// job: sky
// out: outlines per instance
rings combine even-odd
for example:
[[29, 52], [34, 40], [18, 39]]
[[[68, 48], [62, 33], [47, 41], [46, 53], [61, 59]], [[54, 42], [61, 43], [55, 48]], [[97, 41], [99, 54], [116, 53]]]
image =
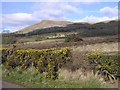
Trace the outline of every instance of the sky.
[[12, 2], [14, 1], [10, 2], [11, 1], [7, 2], [3, 1], [0, 5], [2, 8], [2, 12], [1, 10], [0, 15], [2, 18], [2, 28], [0, 25], [0, 32], [2, 32], [4, 30], [9, 30], [10, 32], [14, 32], [24, 28], [31, 25], [35, 24], [43, 20], [55, 20], [77, 22], [99, 22], [109, 20], [113, 20], [118, 19], [118, 4], [117, 0], [113, 2], [102, 2], [99, 0], [84, 0], [86, 2], [82, 2], [83, 0], [75, 0], [70, 2], [66, 2], [63, 0], [51, 0], [51, 2], [47, 0], [46, 2]]

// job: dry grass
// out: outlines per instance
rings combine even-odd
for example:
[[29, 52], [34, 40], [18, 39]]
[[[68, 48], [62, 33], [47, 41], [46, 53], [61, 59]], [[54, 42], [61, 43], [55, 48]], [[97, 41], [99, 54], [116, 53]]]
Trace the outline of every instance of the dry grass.
[[67, 80], [72, 79], [81, 81], [82, 80], [87, 80], [91, 78], [94, 78], [100, 80], [98, 81], [103, 81], [105, 83], [103, 78], [96, 73], [95, 76], [92, 71], [87, 72], [83, 72], [83, 70], [81, 69], [77, 69], [79, 70], [73, 71], [73, 72], [66, 69], [60, 69], [59, 71], [59, 75], [60, 77], [64, 77], [64, 79], [69, 79]]
[[77, 51], [81, 52], [85, 51], [83, 52], [88, 52], [89, 50], [89, 52], [94, 51], [98, 52], [96, 51], [101, 52], [117, 52], [118, 50], [118, 42], [114, 43], [116, 42], [112, 43], [102, 43], [90, 45], [83, 45], [75, 47], [72, 47], [74, 52], [75, 51], [79, 52]]
[[77, 82], [80, 82], [92, 80], [98, 80], [96, 81], [101, 82], [102, 88], [118, 88], [118, 81], [117, 80], [113, 83], [108, 82], [104, 81], [103, 77], [97, 74], [98, 73], [94, 74], [93, 75], [93, 71], [83, 72], [82, 69], [77, 69], [79, 70], [73, 71], [73, 72], [66, 69], [60, 69], [59, 71], [59, 75], [60, 79], [61, 77], [65, 79], [66, 80], [70, 81], [73, 80]]

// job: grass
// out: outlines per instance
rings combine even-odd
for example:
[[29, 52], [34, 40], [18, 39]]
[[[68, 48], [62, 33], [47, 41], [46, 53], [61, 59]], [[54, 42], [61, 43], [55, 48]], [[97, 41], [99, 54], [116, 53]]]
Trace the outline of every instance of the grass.
[[72, 79], [66, 80], [62, 77], [60, 77], [56, 80], [53, 80], [45, 78], [43, 75], [38, 72], [33, 69], [35, 68], [30, 68], [26, 71], [22, 71], [18, 69], [18, 68], [11, 71], [12, 70], [8, 70], [4, 68], [6, 67], [2, 66], [2, 72], [3, 76], [2, 74], [3, 80], [4, 80], [8, 82], [16, 83], [16, 84], [31, 88], [101, 88], [102, 86], [101, 82], [100, 82], [94, 78], [89, 79], [87, 80], [77, 81]]

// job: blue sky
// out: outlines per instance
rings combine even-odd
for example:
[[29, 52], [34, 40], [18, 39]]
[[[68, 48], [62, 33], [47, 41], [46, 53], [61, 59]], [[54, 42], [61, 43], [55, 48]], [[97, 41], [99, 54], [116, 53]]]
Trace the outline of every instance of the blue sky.
[[39, 22], [43, 20], [63, 20], [75, 22], [97, 22], [109, 20], [113, 20], [118, 18], [118, 2], [95, 2], [95, 0], [91, 0], [93, 2], [2, 2], [2, 30], [0, 30], [0, 32], [3, 30], [9, 30], [12, 32], [19, 30], [28, 26]]

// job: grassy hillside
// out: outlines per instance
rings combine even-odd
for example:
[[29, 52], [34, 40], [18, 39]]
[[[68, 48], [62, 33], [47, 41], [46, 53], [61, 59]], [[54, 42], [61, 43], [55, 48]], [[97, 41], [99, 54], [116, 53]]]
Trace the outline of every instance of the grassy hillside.
[[52, 33], [67, 32], [74, 32], [72, 31], [77, 32], [81, 35], [79, 36], [86, 36], [84, 37], [88, 36], [92, 36], [92, 37], [96, 36], [100, 36], [113, 35], [117, 35], [118, 33], [118, 22], [116, 21], [111, 21], [107, 23], [102, 22], [94, 24], [84, 24], [78, 23], [70, 24], [65, 27], [54, 27], [41, 29], [37, 29], [31, 32], [27, 33], [28, 36], [37, 35], [39, 35], [48, 33]]
[[102, 22], [94, 24], [89, 27], [88, 28], [88, 29], [83, 30], [81, 34], [80, 32], [80, 35], [85, 36], [92, 36], [92, 37], [96, 36], [100, 36], [113, 35], [117, 35], [118, 33], [118, 21], [111, 21], [107, 23]]
[[27, 27], [21, 30], [16, 32], [18, 34], [23, 34], [34, 31], [34, 30], [39, 29], [47, 28], [52, 27], [58, 26], [59, 27], [63, 27], [67, 26], [67, 25], [72, 23], [73, 22], [63, 21], [56, 21], [48, 20], [45, 20], [41, 21], [41, 22]]
[[[102, 22], [96, 23], [95, 24], [81, 23], [65, 24], [63, 24], [68, 26], [63, 27], [57, 26], [49, 28], [41, 28], [34, 30], [35, 28], [31, 26], [29, 28], [33, 31], [26, 33], [22, 34], [12, 33], [8, 34], [4, 34], [2, 35], [3, 37], [3, 44], [10, 44], [18, 42], [24, 42], [29, 41], [27, 42], [46, 40], [44, 39], [49, 39], [49, 37], [52, 37], [58, 35], [57, 37], [53, 37], [55, 38], [59, 38], [59, 36], [62, 38], [67, 36], [67, 34], [72, 34], [77, 33], [77, 36], [84, 37], [92, 37], [105, 36], [109, 36], [118, 35], [118, 21], [111, 21], [106, 23]], [[63, 22], [62, 21], [58, 23], [57, 21], [56, 21], [57, 24], [54, 23], [56, 22], [53, 22], [49, 25], [56, 24], [54, 25], [58, 25]], [[48, 22], [49, 21], [44, 21], [44, 23], [50, 23], [50, 21]], [[26, 28], [25, 31], [27, 30]]]

